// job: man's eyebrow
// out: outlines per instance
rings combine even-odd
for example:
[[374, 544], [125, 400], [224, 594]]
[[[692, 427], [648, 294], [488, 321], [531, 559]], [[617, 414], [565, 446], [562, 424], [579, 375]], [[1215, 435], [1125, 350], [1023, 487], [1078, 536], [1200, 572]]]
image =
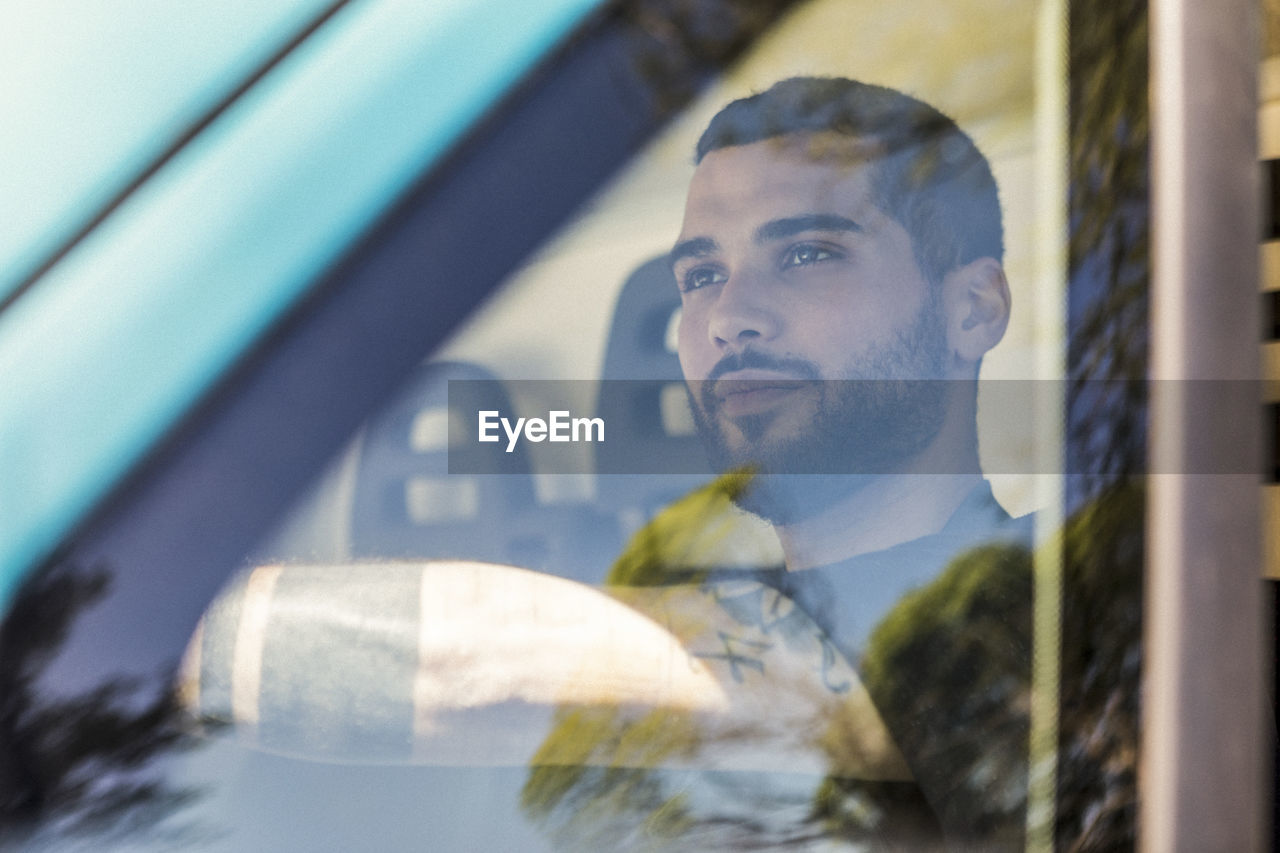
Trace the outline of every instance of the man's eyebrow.
[[807, 231], [841, 231], [860, 232], [864, 230], [860, 224], [846, 217], [837, 214], [821, 213], [811, 213], [773, 220], [761, 226], [755, 233], [755, 242], [763, 243], [792, 236]]
[[677, 243], [670, 253], [668, 259], [669, 264], [672, 268], [681, 260], [685, 258], [707, 256], [717, 251], [719, 247], [715, 240], [707, 237], [699, 237]]

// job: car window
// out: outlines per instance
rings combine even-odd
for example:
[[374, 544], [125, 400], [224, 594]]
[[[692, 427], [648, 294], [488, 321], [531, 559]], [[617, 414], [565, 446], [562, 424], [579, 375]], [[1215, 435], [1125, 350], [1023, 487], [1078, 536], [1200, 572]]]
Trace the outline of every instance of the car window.
[[[182, 585], [182, 565], [115, 580], [116, 565], [59, 565], [29, 583], [13, 613], [57, 612], [8, 676], [55, 685], [30, 705], [65, 730], [71, 720], [111, 728], [117, 749], [70, 763], [86, 783], [33, 782], [52, 746], [28, 739], [12, 790], [30, 817], [11, 837], [28, 844], [211, 849], [877, 849], [877, 845], [1052, 849], [1061, 839], [1132, 843], [1132, 757], [1116, 769], [1088, 749], [1097, 726], [1132, 745], [1135, 618], [1098, 640], [1107, 651], [1088, 663], [1063, 655], [1063, 598], [1084, 593], [1126, 615], [1137, 591], [1068, 579], [1074, 564], [1102, 573], [1125, 550], [1096, 531], [1140, 537], [1141, 502], [1111, 480], [1064, 488], [1072, 427], [1097, 435], [1100, 420], [1067, 420], [1070, 324], [1074, 283], [1097, 246], [1067, 244], [1072, 216], [1125, 215], [1070, 207], [1066, 179], [1081, 169], [1066, 112], [1073, 85], [1098, 68], [1066, 68], [1067, 30], [1055, 4], [969, 0], [922, 8], [813, 0], [755, 17], [748, 3], [620, 5], [646, 37], [623, 53], [651, 88], [623, 111], [669, 110], [670, 118], [440, 342], [419, 347], [383, 406], [350, 431], [286, 512], [238, 559], [166, 613], [165, 592]], [[877, 88], [874, 145], [850, 147], [824, 130], [772, 132], [772, 112], [722, 131], [727, 142], [696, 155], [703, 132], [726, 104], [799, 77], [792, 112], [845, 77], [912, 95], [906, 114], [932, 105], [961, 131], [918, 157]], [[974, 225], [979, 252], [934, 245], [935, 233], [968, 235], [970, 222], [936, 224], [971, 179], [998, 188], [999, 248]], [[955, 389], [968, 392], [977, 450], [904, 470], [943, 434]], [[752, 456], [792, 416], [800, 433], [849, 419], [859, 429], [798, 456]], [[418, 286], [443, 306], [469, 287], [489, 236], [478, 219], [480, 253], [444, 259]], [[684, 40], [739, 59], [695, 88], [659, 60]], [[134, 656], [165, 660], [170, 681], [116, 679], [81, 695], [59, 685], [94, 683], [93, 668]], [[92, 649], [112, 607], [115, 620], [170, 620], [182, 643], [145, 654], [142, 628]], [[1062, 669], [1115, 659], [1071, 717], [1059, 710]], [[499, 170], [470, 176], [463, 190], [494, 211], [507, 204]], [[896, 200], [889, 175], [913, 188], [958, 168], [928, 204]], [[787, 459], [776, 504], [748, 498]], [[1115, 291], [1114, 268], [1093, 268], [1091, 293]], [[968, 171], [964, 138], [989, 162], [990, 178]], [[553, 140], [576, 129], [549, 121], [540, 130]], [[97, 606], [125, 588], [131, 603]], [[1142, 135], [1107, 156], [1132, 156]]]

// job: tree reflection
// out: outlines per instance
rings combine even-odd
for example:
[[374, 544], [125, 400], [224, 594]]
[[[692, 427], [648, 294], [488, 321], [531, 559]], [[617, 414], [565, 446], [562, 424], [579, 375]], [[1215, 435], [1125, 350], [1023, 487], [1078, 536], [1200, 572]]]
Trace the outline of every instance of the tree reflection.
[[1111, 4], [1097, 0], [1077, 0], [1071, 4], [1070, 69], [1070, 231], [1068, 247], [1071, 282], [1071, 330], [1068, 360], [1070, 387], [1068, 421], [1070, 469], [1085, 474], [1073, 480], [1075, 503], [1098, 495], [1119, 479], [1139, 474], [1145, 463], [1149, 266], [1150, 250], [1148, 157], [1149, 139], [1146, 6], [1142, 3]]
[[1062, 629], [1062, 688], [1060, 707], [1058, 842], [1061, 849], [1084, 851], [1131, 848], [1136, 839], [1137, 767], [1139, 737], [1144, 494], [1140, 486], [1119, 484], [1106, 491], [1073, 517], [1064, 545], [1065, 595]]
[[[1030, 674], [1030, 562], [1026, 548], [1010, 545], [979, 548], [958, 560], [930, 586], [903, 600], [878, 628], [860, 672], [874, 702], [871, 719], [848, 691], [858, 676], [846, 665], [832, 681], [824, 657], [839, 653], [824, 639], [820, 655], [809, 658], [805, 683], [785, 682], [774, 633], [740, 635], [741, 648], [770, 646], [742, 679], [747, 685], [774, 680], [779, 697], [811, 693], [810, 717], [780, 723], [803, 727], [797, 740], [813, 772], [797, 774], [785, 759], [773, 771], [727, 772], [714, 769], [725, 754], [754, 745], [768, 749], [750, 725], [722, 726], [702, 716], [661, 710], [561, 707], [551, 733], [532, 760], [521, 807], [560, 848], [597, 849], [608, 843], [630, 849], [771, 849], [846, 842], [860, 849], [928, 849], [949, 840], [994, 845], [1020, 842], [1025, 802], [1027, 716]], [[653, 586], [673, 582], [693, 598], [717, 577], [708, 568], [723, 540], [734, 535], [731, 499], [748, 481], [732, 474], [681, 500], [657, 516], [618, 560], [609, 579]], [[791, 621], [797, 635], [811, 635], [817, 624], [792, 600], [763, 604], [778, 626]], [[738, 625], [747, 622], [744, 594], [715, 597]], [[877, 760], [875, 744], [887, 724], [888, 751]], [[676, 632], [687, 642], [701, 627], [685, 622]], [[781, 705], [758, 709], [763, 716], [784, 714]]]
[[1059, 849], [1076, 851], [1126, 849], [1135, 845], [1140, 703], [1144, 490], [1140, 476], [1146, 461], [1148, 317], [1150, 262], [1148, 61], [1147, 4], [1076, 0], [1070, 4], [1070, 218], [1071, 332], [1068, 365], [1071, 382], [1067, 451], [1071, 469], [1089, 474], [1070, 478], [1073, 513], [1064, 541], [1064, 565], [1058, 795], [1056, 841]]
[[[933, 582], [904, 597], [878, 625], [857, 670], [914, 776], [914, 783], [886, 783], [847, 772], [866, 739], [866, 728], [833, 706], [819, 719], [811, 744], [814, 755], [829, 769], [825, 778], [779, 779], [768, 773], [720, 774], [686, 769], [724, 746], [694, 714], [654, 710], [562, 708], [542, 749], [533, 758], [521, 806], [561, 848], [592, 849], [630, 839], [636, 849], [763, 849], [822, 840], [880, 849], [917, 849], [945, 843], [984, 849], [1019, 849], [1023, 842], [1027, 788], [1032, 639], [1032, 557], [1025, 545], [1004, 543], [979, 546], [957, 557]], [[1142, 490], [1119, 484], [1099, 496], [1070, 518], [1063, 536], [1067, 570], [1063, 633], [1059, 838], [1062, 849], [1093, 850], [1128, 847], [1133, 839], [1139, 655]], [[705, 549], [726, 532], [722, 512], [736, 483], [723, 481], [672, 505], [618, 562], [616, 574], [656, 584], [664, 558], [679, 582], [698, 576]], [[664, 556], [662, 542], [680, 544]], [[696, 533], [716, 529], [709, 541]]]
[[533, 765], [521, 795], [521, 808], [536, 820], [558, 849], [600, 850], [615, 847], [630, 849], [642, 838], [662, 847], [688, 835], [693, 823], [688, 802], [680, 791], [670, 791], [661, 773], [653, 770], [665, 761], [685, 756], [696, 749], [696, 727], [689, 715], [657, 709], [630, 721], [620, 708], [567, 708], [557, 712], [554, 729], [532, 760]]
[[905, 597], [876, 628], [860, 667], [864, 679], [942, 823], [953, 835], [993, 843], [1020, 839], [1025, 808], [1030, 696], [1031, 626], [1030, 609], [1032, 577], [1030, 551], [1019, 544], [991, 544], [958, 556], [933, 583]]
[[87, 692], [64, 696], [49, 695], [39, 684], [42, 674], [58, 655], [76, 620], [108, 593], [111, 573], [101, 566], [88, 571], [61, 562], [33, 576], [18, 592], [0, 628], [0, 846], [51, 844], [53, 839], [93, 835], [96, 845], [134, 835], [160, 835], [171, 842], [191, 837], [193, 827], [160, 827], [198, 795], [198, 791], [166, 785], [157, 766], [164, 757], [191, 744], [168, 678], [161, 678], [159, 687], [141, 679], [109, 677]]
[[[522, 810], [561, 849], [747, 850], [792, 847], [823, 836], [822, 827], [811, 806], [812, 780], [802, 789], [777, 791], [769, 774], [693, 771], [700, 760], [751, 742], [755, 733], [748, 728], [713, 731], [697, 715], [660, 708], [648, 709], [563, 707], [557, 712], [552, 730], [533, 759], [521, 798]], [[748, 476], [731, 473], [667, 507], [633, 538], [608, 575], [608, 584], [647, 587], [680, 584], [694, 596], [726, 544], [739, 530], [741, 519], [732, 512], [732, 499], [750, 482]], [[685, 621], [677, 633], [684, 641], [707, 626]]]

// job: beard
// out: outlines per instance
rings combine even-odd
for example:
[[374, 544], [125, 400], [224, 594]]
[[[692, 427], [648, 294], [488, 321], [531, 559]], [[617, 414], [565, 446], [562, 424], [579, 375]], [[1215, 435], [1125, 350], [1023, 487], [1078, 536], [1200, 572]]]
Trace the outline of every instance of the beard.
[[[894, 340], [846, 364], [840, 379], [821, 379], [817, 365], [802, 359], [772, 356], [749, 348], [720, 360], [704, 381], [686, 384], [697, 430], [715, 470], [750, 473], [751, 481], [735, 500], [739, 506], [775, 524], [788, 524], [812, 517], [878, 477], [900, 471], [937, 436], [946, 415], [948, 384], [943, 378], [947, 352], [942, 315], [935, 296]], [[799, 380], [787, 394], [787, 405], [729, 419], [722, 412], [717, 379], [727, 373], [747, 369], [773, 370]], [[738, 433], [736, 442], [728, 431]]]

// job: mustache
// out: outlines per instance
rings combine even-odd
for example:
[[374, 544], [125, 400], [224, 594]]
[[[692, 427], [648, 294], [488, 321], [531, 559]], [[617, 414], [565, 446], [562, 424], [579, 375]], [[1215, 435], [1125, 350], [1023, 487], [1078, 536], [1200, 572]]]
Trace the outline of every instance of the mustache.
[[816, 380], [820, 379], [820, 372], [814, 363], [801, 359], [779, 357], [751, 349], [747, 349], [740, 352], [727, 355], [714, 366], [703, 381], [706, 388], [728, 373], [740, 370], [751, 369], [768, 370], [794, 375], [797, 379]]

